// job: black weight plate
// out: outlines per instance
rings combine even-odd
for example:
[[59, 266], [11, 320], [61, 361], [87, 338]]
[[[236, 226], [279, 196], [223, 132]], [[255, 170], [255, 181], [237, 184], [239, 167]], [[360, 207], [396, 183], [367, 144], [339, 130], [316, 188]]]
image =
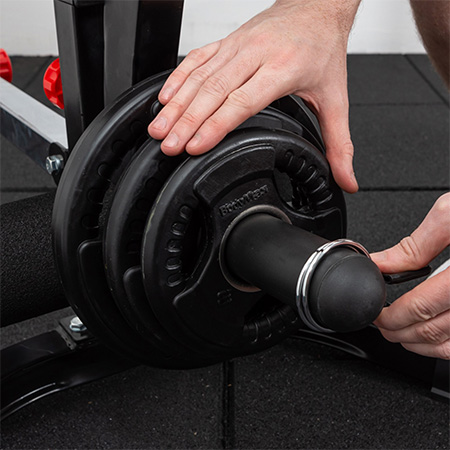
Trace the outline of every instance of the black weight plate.
[[[116, 194], [115, 185], [140, 147], [148, 138], [145, 127], [155, 115], [158, 93], [169, 73], [156, 76], [133, 87], [99, 115], [92, 123], [80, 139], [70, 157], [60, 183], [55, 201], [53, 221], [55, 256], [66, 295], [73, 308], [90, 330], [113, 348], [125, 355], [149, 364], [167, 367], [180, 367], [171, 345], [166, 346], [166, 337], [153, 339], [146, 336], [148, 329], [127, 316], [129, 309], [126, 303], [143, 295], [141, 283], [135, 282], [142, 276], [139, 266], [131, 264], [124, 274], [121, 283], [127, 294], [126, 302], [116, 302], [111, 294], [111, 287], [105, 274], [104, 249], [105, 227], [111, 214], [110, 204]], [[296, 128], [295, 120], [304, 120], [302, 133], [312, 141], [321, 139], [305, 111], [296, 111], [296, 99], [286, 98], [274, 106], [281, 110], [285, 109], [293, 119], [289, 126]], [[271, 121], [273, 127], [277, 128], [273, 121], [280, 121], [280, 113], [266, 111], [264, 122]], [[197, 358], [190, 366], [205, 364]], [[161, 331], [157, 324], [150, 329]], [[182, 365], [188, 367], [190, 363], [183, 360]], [[208, 355], [208, 361], [215, 359]], [[138, 244], [130, 242], [130, 247]], [[267, 125], [261, 122], [263, 128]]]
[[[262, 205], [274, 206], [287, 215], [293, 224], [320, 234], [330, 240], [345, 235], [345, 206], [342, 193], [332, 178], [330, 169], [323, 154], [303, 138], [289, 131], [248, 128], [233, 132], [212, 151], [201, 157], [191, 158], [180, 166], [166, 184], [154, 205], [145, 230], [142, 258], [145, 290], [157, 317], [174, 338], [208, 355], [236, 356], [261, 350], [275, 344], [295, 330], [298, 325], [295, 311], [260, 293], [246, 293], [233, 288], [223, 277], [219, 264], [219, 248], [223, 234], [233, 219], [249, 206]], [[275, 170], [285, 173], [304, 194], [306, 202], [297, 208], [280, 198], [274, 177]], [[185, 249], [188, 241], [197, 244]]]
[[133, 155], [148, 136], [145, 128], [153, 117], [152, 108], [168, 73], [164, 73], [151, 78], [137, 85], [124, 94], [94, 120], [82, 136], [73, 150], [63, 174], [57, 191], [53, 215], [53, 237], [55, 257], [66, 296], [77, 314], [90, 330], [113, 348], [123, 354], [143, 362], [156, 365], [166, 365], [167, 356], [156, 348], [152, 348], [126, 321], [117, 307], [112, 297], [107, 284], [104, 269], [102, 244], [103, 224], [108, 213], [108, 201], [115, 184]]
[[182, 344], [175, 342], [159, 323], [148, 304], [142, 284], [142, 274], [140, 264], [140, 252], [144, 229], [150, 209], [164, 184], [175, 169], [188, 156], [184, 153], [176, 157], [168, 157], [161, 152], [159, 142], [150, 139], [137, 153], [118, 182], [110, 208], [104, 239], [104, 257], [107, 279], [110, 290], [119, 309], [132, 328], [154, 347], [159, 348], [168, 358], [171, 367], [191, 367], [208, 364], [200, 356], [188, 351]]
[[325, 152], [325, 148], [323, 143], [319, 125], [317, 119], [300, 97], [294, 95], [290, 95], [281, 98], [273, 102], [270, 107], [278, 110], [289, 116], [304, 127], [307, 128], [313, 137], [310, 142], [323, 152]]
[[[159, 142], [149, 141], [138, 152], [121, 177], [115, 190], [109, 213], [106, 230], [104, 234], [104, 258], [108, 285], [118, 307], [132, 328], [136, 330], [143, 338], [178, 360], [181, 367], [186, 367], [196, 361], [199, 366], [207, 364], [199, 354], [187, 349], [181, 342], [174, 343], [172, 338], [159, 323], [150, 307], [151, 299], [147, 300], [143, 287], [137, 286], [142, 284], [142, 274], [140, 266], [140, 250], [144, 225], [151, 207], [164, 183], [174, 170], [188, 156], [184, 154], [174, 157], [167, 157], [161, 152]], [[309, 130], [287, 115], [273, 108], [268, 108], [256, 116], [246, 121], [240, 128], [258, 127], [266, 129], [287, 129], [310, 139], [314, 139]]]

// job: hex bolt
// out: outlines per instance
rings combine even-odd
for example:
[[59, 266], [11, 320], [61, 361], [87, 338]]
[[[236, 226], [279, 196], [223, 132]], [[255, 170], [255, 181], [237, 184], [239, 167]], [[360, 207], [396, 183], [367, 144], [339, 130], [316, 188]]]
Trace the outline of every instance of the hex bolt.
[[87, 328], [86, 327], [79, 318], [78, 316], [74, 316], [71, 320], [69, 326], [70, 330], [76, 333], [80, 333], [86, 331]]
[[56, 173], [62, 170], [64, 166], [64, 158], [60, 155], [51, 155], [46, 158], [46, 168], [47, 172], [51, 175]]

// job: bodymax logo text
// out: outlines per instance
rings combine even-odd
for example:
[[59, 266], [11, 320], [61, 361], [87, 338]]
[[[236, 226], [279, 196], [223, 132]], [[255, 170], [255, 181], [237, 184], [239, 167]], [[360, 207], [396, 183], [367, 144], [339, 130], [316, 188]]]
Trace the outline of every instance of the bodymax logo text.
[[268, 186], [265, 185], [257, 189], [249, 191], [240, 197], [233, 200], [233, 201], [226, 203], [219, 207], [219, 210], [222, 217], [234, 211], [244, 208], [245, 205], [254, 201], [261, 197], [269, 192]]

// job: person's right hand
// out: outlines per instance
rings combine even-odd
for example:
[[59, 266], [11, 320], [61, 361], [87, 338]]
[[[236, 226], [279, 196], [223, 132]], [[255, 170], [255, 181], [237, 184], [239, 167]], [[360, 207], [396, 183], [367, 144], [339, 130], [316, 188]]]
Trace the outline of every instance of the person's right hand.
[[[413, 289], [403, 295], [389, 306], [384, 309], [374, 323], [386, 339], [392, 342], [400, 343], [407, 349], [421, 355], [446, 359], [450, 359], [450, 266], [443, 271], [424, 281]], [[418, 228], [409, 236], [405, 238], [398, 244], [384, 251], [372, 254], [372, 258], [383, 273], [393, 273], [419, 269], [426, 265], [450, 245], [450, 193], [446, 193], [439, 198]]]
[[348, 37], [360, 0], [278, 0], [272, 7], [256, 16], [226, 38], [191, 52], [169, 77], [159, 95], [160, 102], [165, 106], [149, 126], [149, 133], [153, 138], [163, 140], [161, 150], [168, 155], [177, 155], [185, 150], [192, 155], [202, 154], [217, 145], [230, 131], [277, 99], [289, 94], [294, 94], [302, 97], [318, 117], [326, 148], [326, 152], [334, 177], [341, 188], [348, 192], [355, 192], [358, 188], [353, 169], [353, 147], [349, 131], [346, 56]]

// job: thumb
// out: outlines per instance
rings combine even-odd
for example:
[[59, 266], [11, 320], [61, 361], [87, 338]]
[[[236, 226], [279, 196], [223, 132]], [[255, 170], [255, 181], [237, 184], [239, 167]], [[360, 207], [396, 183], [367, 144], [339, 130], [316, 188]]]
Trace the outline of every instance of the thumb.
[[423, 221], [411, 235], [403, 239], [396, 245], [386, 250], [371, 255], [373, 260], [383, 272], [390, 273], [412, 270], [416, 270], [426, 265], [447, 247], [450, 243], [450, 235], [449, 231], [450, 223], [450, 192], [439, 198], [435, 203], [432, 208]]
[[424, 258], [424, 254], [421, 250], [421, 244], [417, 239], [417, 235], [413, 234], [402, 239], [399, 243], [392, 247], [383, 251], [370, 254], [372, 259], [382, 272], [388, 273], [401, 272], [411, 270], [416, 270], [426, 265], [432, 258]]
[[330, 165], [334, 178], [339, 186], [345, 191], [352, 194], [358, 190], [358, 185], [353, 168], [353, 161], [354, 149], [349, 130], [348, 101], [346, 97], [340, 102], [323, 106], [319, 114], [319, 120], [326, 149], [326, 155]]

